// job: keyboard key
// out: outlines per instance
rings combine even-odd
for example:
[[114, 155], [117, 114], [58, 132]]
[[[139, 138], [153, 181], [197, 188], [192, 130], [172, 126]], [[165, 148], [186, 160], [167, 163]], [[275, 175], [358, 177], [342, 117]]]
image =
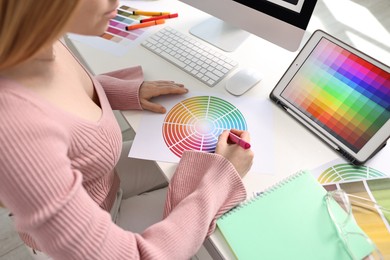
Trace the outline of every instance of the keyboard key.
[[170, 27], [166, 27], [153, 35], [140, 44], [147, 49], [170, 62], [195, 78], [201, 81], [207, 85], [213, 87], [230, 73], [239, 63], [224, 55], [223, 53], [215, 51], [201, 41], [188, 36]]

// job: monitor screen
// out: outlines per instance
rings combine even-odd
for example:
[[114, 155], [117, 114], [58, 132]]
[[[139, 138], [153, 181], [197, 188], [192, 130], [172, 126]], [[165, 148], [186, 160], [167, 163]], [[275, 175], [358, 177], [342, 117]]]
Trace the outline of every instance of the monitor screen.
[[[234, 29], [241, 30], [251, 33], [290, 51], [296, 51], [300, 45], [306, 29], [312, 15], [317, 0], [211, 0], [179, 0], [213, 16], [209, 22], [205, 22], [203, 27], [198, 28], [197, 26], [190, 30], [191, 33], [216, 46], [226, 51], [234, 51], [246, 37], [240, 38], [238, 33], [234, 32]], [[227, 43], [217, 38], [222, 38], [227, 37]], [[219, 22], [219, 25], [213, 25], [210, 21]], [[236, 43], [232, 43], [228, 41], [236, 41]]]

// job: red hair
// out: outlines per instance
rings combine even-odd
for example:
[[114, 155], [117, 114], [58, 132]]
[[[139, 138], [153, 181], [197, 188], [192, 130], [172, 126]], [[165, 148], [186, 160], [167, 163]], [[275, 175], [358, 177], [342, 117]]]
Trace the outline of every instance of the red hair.
[[78, 4], [79, 0], [0, 0], [0, 71], [12, 67], [29, 59], [43, 47], [47, 46], [59, 38], [64, 32], [65, 27]]

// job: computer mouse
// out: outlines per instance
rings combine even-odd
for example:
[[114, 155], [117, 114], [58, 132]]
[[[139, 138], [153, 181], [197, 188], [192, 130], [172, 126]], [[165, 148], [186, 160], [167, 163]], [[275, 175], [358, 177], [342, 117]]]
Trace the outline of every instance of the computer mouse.
[[246, 92], [258, 83], [262, 78], [261, 74], [257, 71], [253, 69], [245, 68], [244, 69], [240, 69], [228, 79], [227, 80], [225, 87], [226, 90], [230, 93], [237, 96], [244, 94]]

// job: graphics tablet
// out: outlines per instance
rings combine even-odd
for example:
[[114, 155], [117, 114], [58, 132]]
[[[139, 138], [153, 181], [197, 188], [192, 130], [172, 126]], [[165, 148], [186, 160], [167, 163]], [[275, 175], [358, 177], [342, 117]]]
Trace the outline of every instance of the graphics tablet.
[[338, 151], [353, 163], [360, 164], [365, 162], [384, 146], [390, 135], [390, 67], [376, 60], [322, 31], [317, 30], [311, 37], [292, 63], [270, 94], [270, 98], [283, 108], [292, 116], [332, 147]]

